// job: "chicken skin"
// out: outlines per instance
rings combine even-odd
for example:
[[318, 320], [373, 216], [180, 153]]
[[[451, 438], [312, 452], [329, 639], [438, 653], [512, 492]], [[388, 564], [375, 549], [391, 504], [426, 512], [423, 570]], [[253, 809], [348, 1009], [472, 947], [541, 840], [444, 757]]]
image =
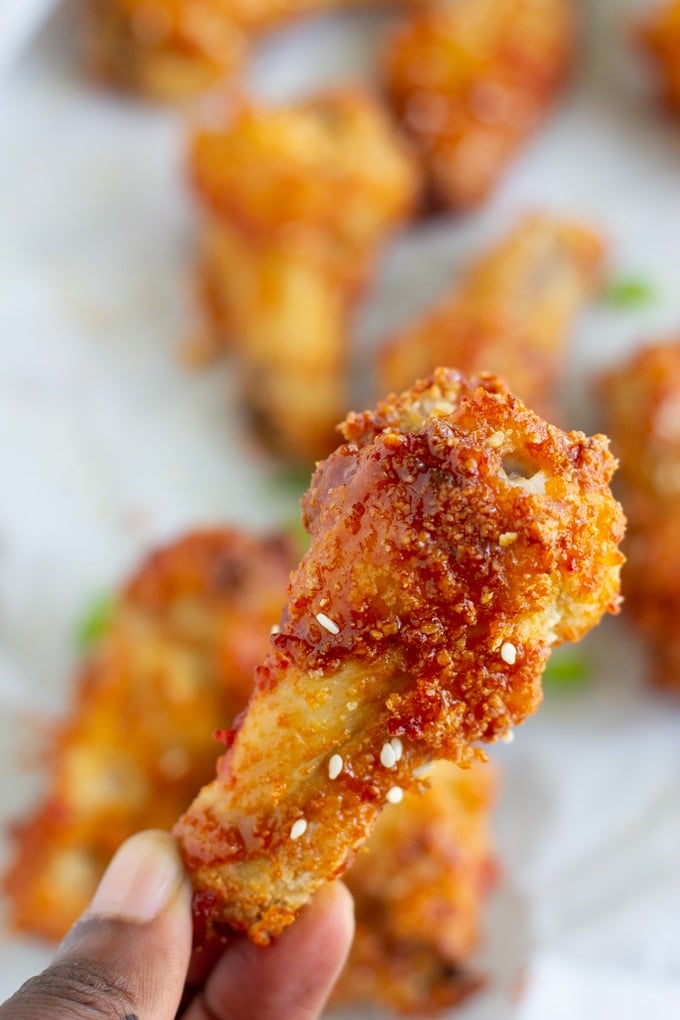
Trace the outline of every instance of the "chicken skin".
[[260, 434], [275, 451], [306, 463], [326, 454], [336, 444], [335, 427], [347, 411], [347, 365], [350, 352], [351, 316], [361, 289], [371, 274], [380, 246], [413, 208], [418, 178], [412, 160], [379, 104], [367, 92], [349, 90], [327, 94], [280, 109], [241, 108], [218, 129], [198, 131], [191, 149], [191, 173], [205, 213], [203, 236], [203, 288], [208, 314], [208, 334], [213, 347], [230, 346], [240, 368], [243, 401]]
[[621, 463], [620, 479], [621, 493], [629, 523], [626, 550], [627, 561], [623, 579], [626, 612], [630, 614], [649, 645], [652, 678], [659, 686], [680, 692], [680, 636], [676, 625], [680, 607], [680, 339], [650, 346], [637, 352], [602, 380], [601, 388], [613, 444]]
[[624, 518], [608, 487], [615, 465], [603, 437], [561, 432], [527, 409], [490, 375], [468, 378], [443, 368], [432, 377], [367, 413], [349, 415], [343, 427], [345, 443], [317, 468], [302, 508], [312, 544], [291, 580], [287, 602], [270, 653], [256, 672], [255, 691], [218, 764], [216, 781], [205, 787], [175, 828], [195, 889], [194, 907], [198, 942], [234, 929], [263, 945], [282, 931], [323, 882], [342, 873], [370, 834], [385, 803], [398, 802], [416, 781], [414, 770], [439, 757], [464, 766], [483, 756], [476, 743], [496, 740], [537, 708], [541, 698], [540, 679], [552, 646], [577, 639], [617, 606]]
[[279, 615], [282, 598], [295, 557], [287, 538], [258, 538], [226, 529], [194, 533], [152, 555], [124, 588], [107, 629], [80, 670], [71, 716], [55, 731], [47, 756], [50, 782], [43, 803], [12, 833], [12, 860], [3, 882], [10, 909], [10, 922], [17, 929], [55, 939], [61, 938], [86, 906], [112, 854], [126, 837], [146, 827], [168, 828], [214, 770], [215, 727], [229, 725], [246, 701], [252, 685], [252, 671], [266, 650], [270, 628]]
[[567, 75], [574, 45], [574, 8], [570, 0], [442, 0], [406, 16], [388, 43], [384, 61], [387, 90], [397, 114], [419, 152], [426, 171], [429, 199], [433, 205], [453, 209], [466, 209], [480, 204], [495, 187], [513, 156], [542, 121]]
[[428, 374], [439, 364], [454, 365], [463, 372], [490, 371], [505, 378], [515, 393], [530, 406], [546, 414], [554, 409], [554, 392], [564, 363], [567, 338], [575, 319], [601, 275], [604, 246], [596, 234], [581, 224], [544, 215], [534, 215], [524, 218], [509, 235], [468, 270], [461, 281], [428, 310], [389, 339], [379, 355], [378, 378], [380, 392], [399, 391], [411, 380]]

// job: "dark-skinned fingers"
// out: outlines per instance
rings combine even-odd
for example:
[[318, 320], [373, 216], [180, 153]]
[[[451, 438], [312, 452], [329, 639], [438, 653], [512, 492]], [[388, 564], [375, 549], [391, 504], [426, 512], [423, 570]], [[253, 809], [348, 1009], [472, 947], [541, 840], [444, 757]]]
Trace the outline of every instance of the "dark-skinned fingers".
[[269, 947], [257, 947], [242, 937], [229, 946], [215, 966], [202, 991], [187, 1010], [183, 1020], [310, 1020], [319, 1018], [347, 956], [353, 935], [353, 906], [350, 893], [338, 881], [321, 889], [311, 904], [302, 913], [296, 922]]
[[111, 863], [88, 910], [62, 943], [52, 966], [28, 982], [0, 1008], [0, 1020], [120, 1020], [131, 1017], [141, 1020], [173, 1020], [178, 1009], [190, 956], [191, 940], [191, 895], [174, 840], [167, 833], [149, 832], [134, 836], [121, 847]]

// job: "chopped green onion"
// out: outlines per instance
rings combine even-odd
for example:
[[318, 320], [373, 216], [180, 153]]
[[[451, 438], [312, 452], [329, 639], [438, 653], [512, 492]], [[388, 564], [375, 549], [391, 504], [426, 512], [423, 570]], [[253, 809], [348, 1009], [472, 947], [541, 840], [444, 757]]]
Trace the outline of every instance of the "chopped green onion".
[[557, 690], [577, 689], [583, 686], [587, 681], [591, 672], [591, 664], [587, 657], [581, 652], [571, 648], [565, 647], [554, 652], [547, 665], [543, 675], [543, 682], [546, 688]]
[[93, 600], [81, 617], [76, 626], [76, 638], [79, 648], [84, 651], [90, 649], [109, 629], [116, 603], [112, 596], [104, 595]]
[[613, 307], [623, 310], [644, 307], [654, 302], [657, 296], [656, 288], [647, 279], [636, 277], [622, 277], [611, 281], [604, 287], [603, 296], [604, 301]]
[[291, 467], [276, 472], [271, 479], [272, 487], [279, 495], [285, 498], [301, 498], [309, 487], [312, 472], [312, 468], [296, 467]]
[[300, 516], [299, 515], [290, 519], [287, 526], [287, 530], [293, 541], [296, 550], [301, 557], [305, 554], [309, 547], [310, 543], [310, 536], [303, 526]]

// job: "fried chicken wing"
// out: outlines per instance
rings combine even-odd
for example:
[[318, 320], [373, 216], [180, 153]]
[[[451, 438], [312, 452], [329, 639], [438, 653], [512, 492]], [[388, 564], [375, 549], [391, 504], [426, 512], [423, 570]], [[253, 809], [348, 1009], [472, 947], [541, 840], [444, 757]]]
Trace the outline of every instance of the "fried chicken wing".
[[403, 1014], [432, 1014], [455, 1004], [480, 986], [480, 979], [471, 971], [468, 960], [478, 946], [482, 908], [496, 877], [496, 864], [490, 848], [489, 811], [496, 784], [492, 767], [480, 765], [464, 770], [440, 760], [427, 773], [427, 790], [406, 792], [402, 804], [386, 806], [362, 852], [358, 854], [345, 879], [355, 899], [356, 931], [350, 958], [335, 993], [335, 1002], [373, 1002]]
[[191, 157], [192, 175], [206, 214], [203, 241], [204, 291], [208, 296], [209, 332], [218, 343], [230, 344], [240, 362], [244, 402], [263, 435], [274, 449], [307, 462], [327, 453], [335, 443], [335, 425], [347, 411], [346, 374], [353, 306], [370, 272], [381, 244], [412, 207], [417, 186], [415, 167], [380, 105], [367, 93], [349, 90], [325, 95], [280, 109], [242, 108], [220, 130], [202, 130], [194, 138]]
[[626, 611], [630, 613], [648, 643], [651, 655], [653, 680], [660, 686], [680, 692], [680, 636], [676, 625], [680, 607], [680, 339], [650, 346], [636, 353], [602, 380], [601, 387], [613, 442], [621, 461], [620, 483], [629, 523], [626, 552], [627, 562], [623, 578]]
[[579, 638], [608, 610], [617, 610], [623, 517], [607, 486], [615, 465], [604, 438], [562, 433], [530, 412], [492, 376], [467, 377], [442, 368], [431, 379], [365, 413], [350, 415], [342, 428], [346, 442], [317, 469], [302, 507], [312, 543], [290, 583], [287, 605], [269, 655], [256, 672], [255, 690], [211, 785], [205, 787], [175, 828], [195, 887], [195, 916], [199, 941], [228, 929], [246, 931], [255, 942], [266, 943], [290, 923], [320, 883], [343, 872], [371, 831], [384, 804], [396, 801], [414, 784], [414, 770], [435, 757], [466, 765], [481, 754], [473, 744], [496, 739], [535, 710], [540, 700], [540, 677], [552, 646]]
[[504, 377], [522, 401], [546, 414], [552, 407], [554, 391], [564, 360], [564, 350], [569, 329], [600, 276], [604, 246], [596, 234], [580, 224], [543, 215], [532, 215], [522, 220], [508, 237], [474, 264], [461, 281], [429, 310], [390, 338], [379, 355], [378, 375], [380, 392], [399, 391], [411, 380], [426, 375], [440, 364], [454, 365], [464, 372], [491, 371]]
[[13, 832], [13, 858], [3, 882], [15, 928], [50, 938], [60, 938], [86, 906], [112, 853], [127, 836], [147, 826], [169, 828], [183, 807], [214, 771], [215, 743], [212, 734], [216, 727], [227, 725], [244, 706], [252, 685], [252, 671], [266, 650], [269, 629], [278, 616], [294, 554], [286, 538], [254, 538], [230, 529], [195, 533], [154, 553], [125, 587], [109, 627], [80, 673], [71, 717], [55, 732], [47, 758], [50, 779], [45, 801]]
[[84, 12], [86, 57], [93, 74], [103, 81], [162, 100], [179, 100], [207, 90], [242, 64], [248, 45], [247, 19], [241, 22], [229, 11], [234, 5], [223, 0], [82, 0]]
[[654, 60], [665, 99], [673, 109], [680, 112], [680, 0], [673, 0], [655, 7], [654, 11], [639, 25], [638, 36], [643, 47]]
[[397, 114], [416, 145], [426, 169], [432, 204], [463, 209], [479, 204], [492, 191], [512, 157], [545, 116], [569, 69], [574, 40], [574, 13], [572, 0], [453, 0], [432, 5], [408, 15], [392, 36], [385, 53], [386, 86]]
[[[281, 23], [312, 13], [344, 7], [379, 5], [384, 0], [81, 0], [85, 13], [86, 56], [94, 74], [103, 81], [162, 100], [177, 100], [193, 96], [211, 88], [240, 69], [254, 41], [265, 32]], [[419, 6], [422, 0], [399, 0], [403, 4]]]

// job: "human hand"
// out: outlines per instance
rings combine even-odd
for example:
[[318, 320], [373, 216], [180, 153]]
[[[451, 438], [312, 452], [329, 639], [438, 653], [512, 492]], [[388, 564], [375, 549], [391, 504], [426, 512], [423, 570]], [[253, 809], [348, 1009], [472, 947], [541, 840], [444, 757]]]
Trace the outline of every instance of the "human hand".
[[151, 830], [132, 837], [119, 849], [102, 880], [90, 906], [60, 946], [53, 964], [0, 1006], [0, 1020], [174, 1020], [182, 1005], [181, 1020], [317, 1020], [345, 960], [353, 933], [351, 898], [339, 882], [323, 888], [295, 923], [272, 945], [263, 949], [238, 936], [217, 957], [191, 957], [191, 890], [172, 836]]

